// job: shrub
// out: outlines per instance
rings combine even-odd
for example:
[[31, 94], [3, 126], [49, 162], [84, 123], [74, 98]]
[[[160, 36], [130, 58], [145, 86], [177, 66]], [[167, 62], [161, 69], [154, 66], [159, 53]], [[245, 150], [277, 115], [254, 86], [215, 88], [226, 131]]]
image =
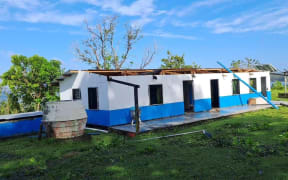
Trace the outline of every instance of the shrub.
[[279, 81], [276, 81], [274, 84], [273, 82], [272, 89], [278, 90], [280, 90], [284, 89], [284, 88], [283, 84]]

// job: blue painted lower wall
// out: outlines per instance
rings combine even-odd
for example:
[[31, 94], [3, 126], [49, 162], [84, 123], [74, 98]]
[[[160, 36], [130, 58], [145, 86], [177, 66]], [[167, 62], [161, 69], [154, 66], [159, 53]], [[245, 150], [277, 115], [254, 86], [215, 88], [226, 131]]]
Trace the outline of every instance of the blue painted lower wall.
[[141, 107], [141, 120], [145, 121], [146, 120], [156, 119], [160, 118], [169, 117], [173, 116], [182, 115], [185, 113], [184, 110], [184, 102], [180, 102], [176, 103], [172, 103], [160, 105], [148, 106]]
[[210, 98], [208, 99], [202, 99], [194, 100], [194, 112], [208, 111], [209, 110], [212, 108], [211, 100]]
[[[130, 112], [132, 108], [124, 108], [126, 109], [112, 110], [111, 111], [105, 110], [85, 110], [87, 111], [88, 119], [87, 124], [97, 125], [104, 126], [111, 126], [131, 123], [131, 116]], [[184, 103], [182, 102], [178, 102], [176, 103], [172, 103], [159, 105], [147, 106], [140, 107], [141, 112], [141, 116], [140, 116], [142, 121], [155, 119], [174, 116], [181, 115], [185, 114], [184, 113]]]
[[[131, 123], [131, 115], [130, 115], [132, 107], [130, 108], [121, 109], [115, 110], [86, 110], [88, 116], [88, 120], [87, 124], [105, 126], [107, 127], [112, 126]], [[140, 107], [141, 111], [141, 120], [143, 121], [162, 118], [176, 116], [184, 114], [184, 102], [178, 102], [176, 103], [172, 103], [159, 105], [147, 106]], [[259, 97], [254, 93], [249, 94], [245, 94], [229, 96], [221, 96], [219, 100], [220, 102], [220, 107], [225, 107], [243, 105], [249, 104], [248, 103], [249, 98]], [[196, 112], [207, 111], [211, 110], [212, 107], [210, 98], [206, 99], [194, 100], [194, 111]], [[271, 99], [271, 93], [270, 90], [267, 94], [268, 99]]]
[[87, 124], [96, 125], [105, 126], [109, 126], [109, 117], [110, 111], [106, 110], [86, 110], [87, 116], [88, 116], [87, 120]]
[[29, 134], [33, 133], [37, 133], [39, 130], [42, 118], [43, 117], [38, 117], [36, 118], [23, 119], [19, 120], [9, 121], [0, 122], [0, 138], [15, 136]]
[[[228, 107], [232, 106], [247, 105], [250, 98], [254, 98], [259, 97], [256, 93], [250, 93], [248, 94], [244, 94], [228, 96], [221, 96], [220, 99], [220, 107]], [[269, 90], [267, 93], [267, 97], [270, 101], [271, 99], [271, 93]]]

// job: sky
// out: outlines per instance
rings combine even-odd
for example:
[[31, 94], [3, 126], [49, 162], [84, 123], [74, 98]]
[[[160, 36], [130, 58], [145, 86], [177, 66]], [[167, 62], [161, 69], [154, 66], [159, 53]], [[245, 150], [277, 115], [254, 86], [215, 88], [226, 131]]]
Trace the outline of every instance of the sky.
[[231, 61], [247, 57], [256, 59], [265, 64], [272, 64], [281, 70], [288, 67], [288, 0], [282, 0], [154, 0], [36, 0], [0, 0], [0, 74], [8, 70], [11, 65], [11, 55], [18, 54], [29, 56], [37, 54], [48, 59], [57, 59], [61, 61], [64, 69], [90, 69], [94, 67], [80, 61], [75, 54], [75, 47], [81, 47], [81, 41], [87, 39], [89, 35], [85, 27], [85, 20], [92, 27], [100, 22], [106, 16], [119, 16], [116, 32], [118, 38], [117, 45], [120, 49], [124, 44], [123, 37], [126, 24], [141, 28], [142, 39], [138, 41], [132, 49], [127, 61], [134, 61], [132, 67], [126, 64], [123, 68], [138, 68], [146, 48], [152, 48], [155, 43], [158, 48], [157, 54], [152, 62], [147, 68], [159, 68], [161, 64], [161, 59], [167, 57], [166, 53], [168, 49], [173, 54], [184, 55], [186, 64], [195, 62], [203, 67], [219, 67], [215, 61], [219, 61], [229, 66]]

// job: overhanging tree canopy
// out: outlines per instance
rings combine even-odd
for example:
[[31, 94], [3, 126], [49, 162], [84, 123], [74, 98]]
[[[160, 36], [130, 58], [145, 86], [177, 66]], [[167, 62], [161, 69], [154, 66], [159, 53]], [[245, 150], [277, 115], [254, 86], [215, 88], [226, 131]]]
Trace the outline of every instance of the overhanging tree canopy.
[[43, 57], [36, 55], [31, 57], [27, 57], [22, 55], [15, 55], [11, 57], [12, 65], [8, 71], [1, 76], [2, 80], [1, 86], [8, 86], [11, 92], [7, 98], [14, 101], [9, 104], [16, 107], [20, 102], [23, 106], [24, 111], [29, 111], [40, 110], [41, 104], [45, 102], [59, 99], [57, 95], [58, 89], [49, 85], [56, 78], [61, 75], [61, 64], [58, 60], [53, 60], [49, 61]]

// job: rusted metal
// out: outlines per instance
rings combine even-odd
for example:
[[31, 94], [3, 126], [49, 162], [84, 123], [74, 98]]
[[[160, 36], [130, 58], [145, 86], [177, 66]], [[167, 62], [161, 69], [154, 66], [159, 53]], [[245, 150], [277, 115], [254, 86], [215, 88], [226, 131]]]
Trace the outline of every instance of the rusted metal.
[[[133, 69], [113, 70], [82, 70], [85, 72], [93, 73], [108, 76], [121, 76], [140, 75], [165, 75], [184, 74], [188, 74], [197, 73], [201, 74], [206, 73], [229, 73], [228, 71], [222, 68], [185, 68], [181, 69]], [[234, 72], [259, 72], [258, 70], [252, 69], [248, 69], [232, 68], [231, 70]], [[79, 71], [75, 70], [70, 70], [65, 74], [70, 75], [74, 73], [79, 73]]]

